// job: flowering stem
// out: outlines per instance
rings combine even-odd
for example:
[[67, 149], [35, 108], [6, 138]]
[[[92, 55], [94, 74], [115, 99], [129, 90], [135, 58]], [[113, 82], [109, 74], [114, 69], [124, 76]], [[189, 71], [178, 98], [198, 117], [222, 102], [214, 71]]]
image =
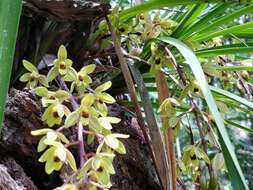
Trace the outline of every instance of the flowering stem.
[[[84, 165], [85, 161], [85, 156], [86, 158], [84, 146], [83, 133], [83, 126], [81, 122], [79, 121], [77, 125], [77, 131], [79, 151], [80, 164], [79, 166], [80, 168]], [[57, 76], [57, 81], [58, 81], [61, 88], [69, 92], [69, 88], [67, 86], [64, 80], [59, 76]], [[73, 96], [72, 95], [70, 99], [73, 110], [74, 110], [78, 109], [79, 105]], [[83, 180], [84, 184], [88, 184], [88, 177], [86, 173], [83, 178]], [[86, 187], [85, 187], [81, 190], [86, 190]]]
[[55, 131], [59, 132], [63, 130], [64, 129], [66, 128], [63, 126], [62, 126], [60, 127]]
[[94, 135], [98, 138], [103, 139], [104, 137], [104, 136], [98, 133], [91, 131], [83, 130], [83, 133], [87, 134]]
[[90, 152], [86, 154], [87, 158], [91, 157], [96, 155], [96, 153]]
[[[82, 167], [82, 166], [85, 162], [84, 156], [85, 156], [84, 144], [83, 135], [83, 126], [81, 122], [79, 121], [77, 125], [78, 136], [79, 148], [80, 163], [80, 167]], [[69, 91], [69, 90], [66, 84], [63, 79], [59, 76], [58, 75], [57, 79], [59, 83], [61, 88], [67, 91]], [[73, 96], [71, 96], [71, 101], [70, 99], [72, 107], [74, 110], [78, 109], [79, 105], [78, 104]]]
[[78, 141], [74, 141], [74, 142], [69, 143], [65, 145], [65, 148], [67, 148], [74, 145], [78, 145], [80, 143]]
[[[57, 80], [59, 83], [60, 87], [64, 90], [69, 92], [69, 89], [66, 84], [64, 80], [59, 76], [57, 76]], [[76, 110], [79, 106], [74, 97], [72, 95], [70, 98], [71, 104], [73, 109]]]
[[80, 163], [80, 167], [82, 167], [84, 165], [85, 161], [84, 157], [85, 155], [84, 145], [83, 136], [83, 126], [81, 122], [79, 121], [77, 125], [78, 129], [78, 135], [79, 147]]

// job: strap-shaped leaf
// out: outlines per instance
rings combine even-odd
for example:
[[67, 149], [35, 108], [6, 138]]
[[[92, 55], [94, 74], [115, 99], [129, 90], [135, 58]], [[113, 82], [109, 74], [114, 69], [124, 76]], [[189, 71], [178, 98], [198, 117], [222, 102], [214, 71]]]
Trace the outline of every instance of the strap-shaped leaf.
[[247, 5], [244, 5], [246, 6], [236, 11], [231, 12], [225, 16], [219, 18], [213, 21], [209, 24], [205, 24], [203, 27], [195, 28], [195, 32], [203, 33], [210, 32], [210, 29], [215, 29], [215, 28], [224, 24], [226, 24], [230, 22], [234, 19], [240, 17], [242, 15], [252, 12], [253, 8], [253, 5], [251, 4]]
[[232, 93], [222, 89], [216, 87], [210, 86], [209, 86], [212, 91], [219, 94], [229, 98], [239, 103], [244, 105], [249, 108], [253, 110], [253, 102], [250, 102], [250, 101], [246, 99], [236, 95]]
[[218, 55], [236, 54], [241, 53], [252, 53], [253, 51], [253, 44], [251, 43], [247, 44], [247, 47], [246, 44], [239, 43], [237, 44], [233, 44], [225, 45], [209, 48], [205, 48], [195, 51], [196, 55], [199, 57], [217, 56]]
[[1, 129], [4, 112], [5, 103], [7, 92], [8, 91], [12, 65], [14, 52], [15, 49], [16, 39], [19, 23], [22, 1], [20, 0], [8, 1], [10, 0], [1, 0], [0, 3], [0, 88], [1, 86], [0, 95], [0, 129]]
[[[130, 18], [147, 11], [157, 9], [164, 7], [182, 5], [191, 5], [195, 4], [206, 3], [206, 0], [152, 0], [148, 1], [139, 5], [132, 7], [121, 12], [120, 15], [119, 14], [121, 20], [125, 20]], [[224, 0], [209, 0], [208, 3], [211, 3], [224, 2]]]
[[225, 124], [226, 122], [228, 126], [231, 126], [239, 128], [251, 133], [253, 133], [253, 130], [250, 128], [243, 126], [242, 125], [235, 122], [229, 120], [225, 120]]
[[253, 27], [253, 22], [250, 22], [243, 24], [230, 27], [219, 31], [215, 32], [212, 33], [212, 32], [201, 35], [197, 36], [199, 37], [193, 38], [198, 41], [202, 41], [207, 39], [211, 39], [218, 36], [223, 36], [229, 34], [237, 33], [241, 31], [249, 29]]
[[199, 29], [204, 26], [208, 25], [208, 24], [216, 15], [220, 15], [221, 13], [225, 12], [225, 10], [232, 4], [225, 3], [221, 3], [223, 4], [218, 4], [211, 10], [194, 23], [183, 31], [182, 30], [182, 34], [180, 34], [180, 38], [183, 39], [184, 39], [193, 33], [195, 33], [197, 29]]
[[[131, 72], [137, 85], [143, 105], [144, 110], [146, 118], [150, 133], [150, 137], [152, 142], [155, 159], [155, 165], [161, 181], [166, 185], [166, 181], [171, 179], [169, 172], [169, 168], [167, 160], [168, 159], [167, 157], [165, 148], [160, 130], [156, 120], [151, 101], [141, 74], [136, 64], [133, 65], [129, 64], [129, 68], [131, 69]], [[168, 185], [168, 187], [170, 183], [171, 184], [173, 183], [171, 181]]]
[[208, 5], [209, 4], [198, 4], [193, 6], [192, 6], [190, 10], [188, 11], [187, 12], [184, 17], [183, 17], [178, 25], [174, 31], [172, 36], [175, 37], [181, 36], [180, 35], [181, 33], [185, 28], [193, 23], [201, 13]]

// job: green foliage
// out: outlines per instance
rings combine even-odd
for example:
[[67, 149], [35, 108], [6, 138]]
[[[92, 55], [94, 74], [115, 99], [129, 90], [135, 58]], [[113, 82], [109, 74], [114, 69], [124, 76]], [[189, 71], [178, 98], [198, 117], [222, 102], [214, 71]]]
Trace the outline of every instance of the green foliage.
[[[42, 116], [42, 121], [45, 121], [50, 128], [39, 129], [31, 132], [32, 135], [41, 137], [38, 146], [38, 152], [43, 152], [38, 162], [45, 162], [45, 170], [48, 175], [55, 171], [59, 171], [64, 164], [69, 166], [72, 170], [71, 174], [73, 179], [67, 182], [55, 190], [73, 190], [82, 188], [88, 185], [88, 189], [107, 188], [111, 187], [110, 175], [116, 174], [112, 163], [115, 156], [114, 151], [121, 154], [126, 154], [124, 144], [118, 139], [130, 137], [128, 135], [120, 134], [111, 132], [112, 128], [112, 124], [116, 124], [120, 122], [120, 118], [108, 116], [108, 111], [107, 104], [112, 104], [116, 102], [112, 96], [105, 92], [113, 84], [109, 81], [98, 86], [93, 91], [90, 87], [92, 80], [89, 75], [95, 70], [95, 65], [84, 66], [78, 73], [72, 66], [72, 61], [67, 58], [67, 52], [65, 46], [60, 46], [57, 59], [54, 61], [54, 65], [48, 73], [47, 77], [40, 74], [35, 66], [29, 62], [24, 60], [22, 65], [31, 73], [26, 73], [19, 79], [23, 82], [27, 82], [27, 87], [31, 89], [35, 89], [35, 93], [42, 98], [42, 104], [45, 110]], [[78, 171], [75, 158], [68, 148], [71, 144], [79, 143], [79, 149], [82, 150], [84, 145], [83, 133], [87, 135], [87, 144], [91, 144], [96, 140], [99, 144], [96, 151], [89, 159], [85, 161], [83, 165], [79, 165]], [[49, 90], [48, 82], [52, 82], [54, 80], [63, 82], [65, 81], [72, 82], [71, 91], [61, 89], [54, 91]], [[76, 141], [70, 141], [63, 131], [75, 126], [79, 129], [76, 135], [79, 139]], [[68, 101], [76, 105], [78, 100], [82, 103], [76, 107], [69, 108]], [[83, 180], [84, 176], [88, 176], [88, 181]], [[86, 155], [80, 155], [80, 161]], [[78, 96], [76, 96], [75, 88]], [[64, 88], [62, 85], [60, 88]]]
[[[244, 177], [224, 124], [224, 119], [237, 112], [238, 117], [236, 122], [225, 120], [226, 124], [251, 132], [251, 128], [240, 125], [240, 118], [244, 118], [246, 123], [252, 117], [251, 102], [247, 98], [252, 98], [251, 88], [252, 84], [252, 67], [251, 55], [252, 51], [252, 36], [248, 35], [252, 25], [248, 14], [252, 9], [252, 4], [243, 4], [223, 3], [223, 1], [212, 1], [213, 4], [198, 4], [202, 1], [149, 1], [127, 9], [117, 7], [116, 15], [114, 11], [110, 16], [115, 28], [128, 57], [136, 61], [134, 67], [147, 74], [147, 67], [144, 63], [148, 64], [150, 69], [147, 85], [152, 97], [154, 108], [159, 108], [158, 112], [167, 114], [159, 116], [169, 118], [164, 133], [169, 127], [175, 130], [173, 135], [179, 137], [180, 141], [185, 141], [185, 134], [189, 135], [188, 142], [182, 145], [190, 143], [196, 159], [193, 163], [194, 167], [186, 167], [192, 162], [190, 158], [194, 157], [192, 152], [184, 148], [182, 159], [178, 156], [178, 165], [182, 166], [179, 177], [192, 176], [193, 181], [199, 177], [201, 189], [216, 189], [224, 182], [217, 177], [225, 171], [223, 166], [215, 167], [217, 160], [225, 164], [234, 189], [248, 189], [247, 183]], [[171, 97], [166, 99], [160, 106], [157, 102], [154, 75], [162, 71], [167, 77], [168, 85], [171, 91]], [[141, 79], [136, 80], [141, 96], [144, 87], [138, 84]], [[167, 6], [175, 6], [173, 10], [167, 11]], [[161, 24], [166, 21], [166, 28]], [[180, 5], [192, 5], [190, 6], [176, 6]], [[164, 10], [153, 10], [163, 8]], [[214, 85], [209, 87], [208, 83]], [[145, 108], [147, 103], [143, 102]]]
[[16, 38], [18, 31], [19, 21], [21, 12], [22, 2], [21, 0], [12, 1], [6, 0], [2, 0], [0, 3], [0, 57], [0, 89], [1, 87], [0, 94], [0, 130], [1, 132], [3, 117], [4, 119], [4, 112], [6, 100], [7, 92], [8, 92], [11, 73], [11, 71], [13, 60], [15, 50]]

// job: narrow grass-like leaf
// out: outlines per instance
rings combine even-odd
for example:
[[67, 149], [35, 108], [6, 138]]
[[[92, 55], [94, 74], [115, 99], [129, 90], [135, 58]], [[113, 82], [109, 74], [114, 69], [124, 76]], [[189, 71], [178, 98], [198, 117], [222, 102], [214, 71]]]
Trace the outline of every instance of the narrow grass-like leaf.
[[240, 43], [236, 43], [232, 44], [224, 45], [212, 47], [201, 49], [198, 51], [204, 50], [202, 51], [209, 50], [216, 50], [221, 49], [232, 48], [241, 47], [239, 48], [244, 47], [253, 47], [253, 43], [246, 43], [248, 44]]
[[176, 47], [184, 57], [187, 63], [189, 64], [203, 94], [209, 108], [213, 116], [216, 123], [220, 138], [219, 139], [223, 152], [226, 164], [233, 188], [237, 190], [247, 190], [249, 189], [247, 185], [241, 169], [238, 161], [234, 152], [233, 146], [230, 140], [223, 122], [223, 120], [219, 112], [216, 104], [204, 75], [201, 65], [193, 51], [182, 42], [173, 38], [167, 37], [158, 38], [163, 42], [167, 43]]
[[172, 35], [173, 37], [177, 37], [181, 34], [181, 30], [182, 31], [188, 26], [192, 24], [192, 22], [196, 21], [196, 19], [207, 6], [209, 4], [196, 4], [198, 5], [193, 5], [189, 11], [187, 11], [187, 12], [184, 17], [183, 17], [178, 25], [174, 31]]
[[[135, 16], [144, 12], [152, 10], [157, 9], [164, 7], [182, 5], [191, 5], [195, 4], [206, 3], [206, 0], [151, 0], [144, 3], [135, 6], [125, 10], [120, 13], [120, 18], [121, 20], [125, 20]], [[207, 2], [211, 3], [222, 2], [222, 0], [210, 0]]]
[[144, 83], [142, 76], [140, 72], [136, 66], [136, 64], [134, 65], [129, 64], [130, 68], [140, 94], [143, 104], [143, 106], [146, 118], [150, 133], [150, 137], [152, 142], [154, 154], [155, 155], [156, 165], [158, 171], [160, 175], [158, 176], [162, 178], [163, 179], [159, 179], [165, 184], [169, 182], [168, 186], [173, 182], [169, 179], [172, 179], [170, 175], [168, 163], [168, 159], [166, 155], [166, 151], [163, 142], [162, 135], [161, 135], [159, 127], [156, 121], [155, 115], [153, 109], [153, 107], [151, 103], [150, 98]]
[[236, 95], [232, 93], [222, 89], [216, 87], [210, 86], [209, 86], [212, 91], [219, 94], [231, 99], [241, 104], [242, 104], [251, 109], [253, 109], [253, 102], [250, 102], [250, 101], [246, 99]]
[[182, 30], [182, 34], [180, 36], [181, 39], [186, 39], [184, 38], [194, 33], [199, 29], [200, 29], [205, 26], [209, 24], [207, 23], [218, 15], [224, 12], [229, 6], [231, 5], [227, 3], [223, 3], [215, 6], [215, 7], [196, 22], [194, 23], [183, 31]]
[[253, 66], [218, 66], [214, 68], [218, 69], [216, 70], [225, 71], [249, 71], [253, 72]]
[[244, 24], [243, 24], [230, 27], [219, 31], [215, 32], [212, 33], [212, 32], [197, 36], [194, 40], [199, 41], [201, 41], [214, 38], [214, 37], [228, 35], [226, 34], [231, 34], [245, 30], [253, 27], [253, 22], [249, 22]]
[[213, 21], [209, 24], [206, 23], [203, 27], [197, 28], [195, 28], [195, 32], [202, 33], [206, 33], [206, 32], [216, 28], [219, 26], [224, 25], [222, 24], [227, 24], [232, 21], [236, 18], [248, 13], [252, 12], [253, 8], [253, 5], [249, 5], [251, 4], [247, 5], [244, 5], [246, 6], [234, 12], [232, 12], [226, 15], [227, 16], [220, 17], [214, 21]]
[[246, 44], [249, 46], [247, 46], [244, 44], [231, 44], [229, 45], [217, 46], [217, 47], [201, 49], [196, 51], [195, 52], [197, 56], [202, 57], [214, 56], [221, 55], [233, 54], [240, 53], [252, 53], [253, 51], [253, 44]]
[[251, 133], [253, 133], [253, 130], [251, 128], [245, 127], [239, 124], [229, 120], [225, 120], [225, 123], [227, 123], [227, 125], [231, 125], [231, 126], [239, 128]]
[[4, 112], [6, 97], [9, 86], [13, 57], [16, 43], [16, 39], [19, 23], [20, 14], [21, 10], [21, 0], [1, 0], [0, 3], [0, 89], [1, 87], [0, 94], [0, 129], [1, 129]]
[[247, 38], [252, 39], [253, 37], [253, 33], [247, 30], [242, 31], [233, 33], [236, 37], [240, 38], [244, 38], [249, 39]]

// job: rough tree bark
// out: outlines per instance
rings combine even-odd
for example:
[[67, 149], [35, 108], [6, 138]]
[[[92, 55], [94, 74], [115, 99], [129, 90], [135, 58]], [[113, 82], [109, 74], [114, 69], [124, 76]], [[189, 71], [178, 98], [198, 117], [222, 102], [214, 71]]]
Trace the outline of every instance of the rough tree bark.
[[64, 0], [56, 1], [36, 0], [23, 0], [24, 9], [25, 8], [31, 10], [36, 13], [54, 20], [67, 22], [80, 21], [90, 21], [97, 17], [101, 17], [106, 9], [104, 8], [109, 8], [110, 7], [106, 4], [100, 4], [98, 0]]

